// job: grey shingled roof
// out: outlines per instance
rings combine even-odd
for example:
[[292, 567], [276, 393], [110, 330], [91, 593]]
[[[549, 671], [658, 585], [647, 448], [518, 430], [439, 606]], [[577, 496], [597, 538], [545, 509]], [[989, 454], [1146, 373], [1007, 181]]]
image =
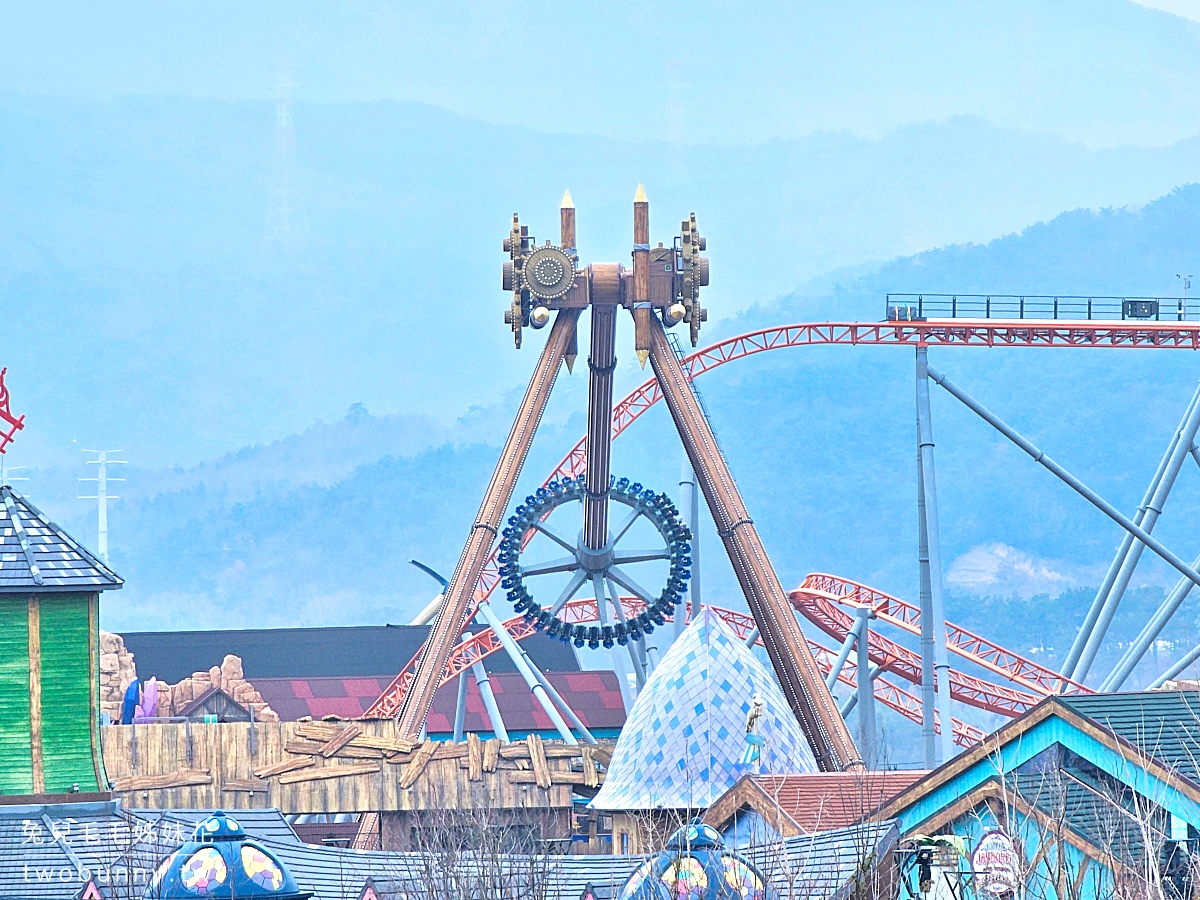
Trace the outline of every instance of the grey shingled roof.
[[[106, 870], [110, 880], [121, 886], [116, 893], [120, 896], [141, 896], [157, 864], [191, 836], [194, 823], [209, 814], [211, 810], [124, 810], [117, 801], [44, 805], [0, 805], [0, 898], [7, 900], [62, 900], [76, 896], [87, 880], [79, 875], [81, 869], [101, 877]], [[249, 835], [274, 847], [303, 846], [277, 810], [240, 810], [234, 813]], [[104, 892], [104, 881], [97, 879]]]
[[[106, 868], [116, 881], [126, 886], [123, 895], [135, 884], [143, 890], [157, 863], [190, 837], [193, 823], [212, 812], [208, 810], [123, 810], [118, 801], [0, 807], [0, 897], [4, 900], [58, 900], [75, 896], [83, 886], [78, 874], [81, 868], [97, 874]], [[302, 890], [315, 891], [316, 900], [357, 900], [368, 876], [379, 885], [429, 884], [418, 854], [346, 850], [302, 844], [277, 810], [239, 810], [234, 813], [249, 835], [264, 843], [291, 870]], [[744, 852], [789, 900], [825, 900], [840, 896], [866, 853], [886, 854], [896, 843], [895, 823], [886, 822], [791, 838], [778, 845]], [[546, 900], [579, 900], [587, 884], [618, 889], [645, 856], [557, 856], [532, 862], [548, 868]], [[531, 868], [529, 858], [511, 857], [514, 879]]]
[[85, 591], [117, 589], [123, 585], [122, 579], [12, 488], [0, 485], [0, 592]]
[[[742, 851], [772, 883], [779, 896], [794, 900], [829, 900], [849, 896], [845, 890], [863, 859], [873, 853], [877, 859], [895, 847], [898, 831], [893, 821], [789, 838], [778, 845]], [[411, 899], [439, 893], [438, 877], [430, 878], [418, 854], [352, 850], [305, 845], [269, 843], [270, 849], [286, 864], [302, 890], [313, 891], [317, 900], [357, 900], [369, 876], [385, 898], [407, 895]], [[513, 855], [507, 858], [513, 881], [528, 877], [532, 868], [547, 867], [545, 900], [579, 900], [588, 884], [616, 893], [628, 877], [648, 857], [615, 855], [565, 856], [532, 859]], [[454, 873], [446, 879], [460, 889], [471, 885], [471, 876], [464, 871], [468, 863], [461, 855], [454, 862]]]
[[1148, 755], [1171, 767], [1194, 783], [1200, 784], [1200, 691], [1149, 691], [1113, 694], [1075, 695], [1055, 698], [1063, 705], [1130, 742]]

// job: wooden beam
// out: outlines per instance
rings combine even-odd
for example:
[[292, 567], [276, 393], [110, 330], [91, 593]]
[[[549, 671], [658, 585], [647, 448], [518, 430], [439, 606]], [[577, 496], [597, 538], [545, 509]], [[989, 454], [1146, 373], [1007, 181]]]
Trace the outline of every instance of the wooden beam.
[[501, 742], [497, 739], [491, 739], [484, 743], [483, 772], [495, 772], [499, 761], [499, 754]]
[[334, 765], [281, 775], [278, 780], [280, 785], [299, 783], [360, 775], [377, 774], [382, 770], [380, 764], [374, 763], [366, 764], [342, 765]]
[[437, 742], [428, 738], [416, 751], [411, 762], [404, 767], [400, 781], [400, 789], [410, 789], [424, 771], [437, 748]]
[[481, 781], [483, 773], [483, 750], [482, 743], [476, 733], [470, 733], [467, 737], [468, 755], [467, 760], [468, 780], [474, 782]]
[[30, 731], [33, 789], [34, 794], [41, 794], [45, 792], [45, 783], [42, 732], [42, 710], [41, 683], [42, 679], [40, 637], [40, 601], [37, 595], [30, 595], [28, 599], [28, 626], [29, 700]]
[[238, 792], [265, 793], [269, 792], [270, 784], [266, 780], [233, 780], [222, 783], [221, 788], [222, 792]]
[[[539, 781], [535, 772], [514, 771], [508, 778], [513, 784], [536, 784], [543, 789], [548, 788], [552, 785], [588, 785], [586, 773], [566, 771], [551, 771], [546, 773], [549, 780], [544, 784]], [[602, 775], [599, 779], [599, 783], [603, 782]]]
[[536, 782], [540, 788], [548, 788], [551, 783], [550, 771], [541, 738], [535, 734], [530, 734], [526, 740]]
[[315, 765], [315, 758], [311, 757], [297, 757], [279, 762], [253, 771], [255, 777], [263, 779]]
[[214, 782], [208, 770], [190, 770], [182, 769], [174, 772], [156, 775], [143, 775], [117, 779], [113, 788], [114, 793], [152, 790], [201, 785], [208, 785]]
[[322, 757], [329, 758], [335, 755], [355, 738], [362, 733], [362, 729], [356, 725], [352, 725], [344, 730], [328, 741], [320, 748], [319, 752]]

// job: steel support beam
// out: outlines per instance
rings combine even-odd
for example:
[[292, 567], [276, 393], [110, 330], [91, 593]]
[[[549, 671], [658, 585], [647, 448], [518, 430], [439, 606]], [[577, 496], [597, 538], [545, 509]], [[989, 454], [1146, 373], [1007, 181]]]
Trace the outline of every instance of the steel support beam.
[[[840, 713], [845, 719], [856, 708], [859, 702], [858, 679], [858, 675], [856, 671], [856, 690], [847, 700], [840, 709]], [[882, 668], [877, 665], [872, 665], [868, 671], [868, 681], [873, 685], [874, 681], [882, 674]]]
[[934, 619], [927, 530], [925, 517], [924, 480], [922, 475], [921, 452], [918, 446], [917, 463], [918, 495], [917, 499], [918, 521], [918, 549], [921, 632], [920, 636], [921, 668], [922, 729], [924, 765], [928, 771], [937, 767], [939, 755], [935, 711], [936, 704], [934, 662]]
[[[1157, 639], [1161, 632], [1182, 604], [1194, 586], [1188, 578], [1181, 577], [1131, 645], [1101, 687], [1102, 692], [1120, 691], [1123, 686], [1150, 647]], [[1200, 570], [1200, 555], [1192, 562], [1192, 567]]]
[[858, 619], [847, 634], [840, 647], [838, 655], [825, 679], [827, 687], [832, 691], [854, 647], [866, 620]]
[[499, 531], [499, 527], [560, 369], [563, 357], [579, 317], [579, 310], [560, 310], [535, 368], [445, 595], [445, 599], [438, 612], [398, 716], [398, 732], [405, 736], [417, 735], [421, 732], [450, 653], [460, 634], [483, 566]]
[[[465, 670], [458, 675], [457, 693], [453, 731], [453, 739], [455, 743], [463, 741], [465, 721], [465, 708], [468, 689], [469, 670]], [[468, 640], [472, 635], [468, 632], [464, 632], [461, 639]]]
[[481, 693], [482, 700], [494, 733], [504, 743], [509, 743], [509, 736], [501, 715], [488, 675], [482, 661], [478, 661], [472, 664], [471, 670]]
[[565, 742], [577, 746], [578, 742], [545, 687], [535, 667], [530, 666], [523, 651], [505, 627], [488, 603], [481, 603], [478, 609], [478, 615], [494, 632], [533, 694]]
[[1152, 690], [1159, 688], [1166, 682], [1173, 679], [1200, 658], [1200, 644], [1189, 651], [1167, 670], [1150, 684], [1147, 689]]
[[1200, 573], [1171, 551], [1057, 463], [1042, 451], [931, 367], [929, 376], [1028, 454], [1037, 462], [1057, 476], [1111, 519], [1143, 543], [1156, 554], [1195, 584], [1200, 586]]
[[783, 690], [808, 739], [819, 767], [824, 771], [838, 771], [861, 763], [855, 745], [819, 670], [720, 449], [681, 364], [671, 348], [659, 318], [650, 317], [651, 362], [665, 400], [749, 606]]
[[688, 583], [686, 603], [678, 607], [674, 620], [674, 627], [676, 638], [680, 635], [690, 620], [698, 613], [701, 601], [699, 513], [699, 492], [696, 479], [685, 449], [681, 464], [680, 486], [682, 503], [686, 498], [689, 529], [691, 533], [690, 547], [692, 560], [691, 575]]
[[591, 745], [597, 745], [598, 741], [549, 680], [533, 661], [523, 647], [518, 642], [517, 646], [521, 653], [528, 668], [532, 671], [542, 687], [555, 705], [559, 708], [574, 729], [578, 732], [585, 742]]
[[[940, 550], [940, 537], [934, 457], [934, 446], [928, 383], [933, 371], [928, 365], [927, 348], [919, 346], [916, 350], [916, 401], [918, 420], [918, 442], [920, 457], [920, 484], [924, 504], [918, 508], [924, 515], [930, 589], [930, 610], [934, 643], [935, 683], [939, 709], [944, 717], [949, 717], [952, 712], [943, 589], [943, 569]], [[952, 728], [942, 728], [941, 735], [939, 764], [951, 760], [956, 754]]]
[[[1152, 532], [1155, 526], [1200, 425], [1200, 388], [1198, 388], [1174, 434], [1167, 452], [1164, 456], [1165, 464], [1160, 463], [1149, 498], [1139, 507], [1134, 522], [1148, 533]], [[1139, 560], [1145, 545], [1127, 533], [1124, 538], [1118, 556], [1121, 560], [1118, 571], [1107, 594], [1103, 598], [1098, 616], [1087, 636], [1086, 643], [1072, 674], [1074, 680], [1082, 682], [1088, 674]], [[1101, 594], [1097, 593], [1097, 600], [1101, 600]]]
[[[865, 765], [869, 768], [876, 766], [876, 740], [877, 730], [874, 700], [873, 680], [869, 677], [859, 679], [857, 687], [859, 712], [859, 750]], [[857, 615], [862, 624], [857, 642], [857, 671], [870, 673], [871, 669], [869, 654], [870, 619], [874, 612], [867, 606], [857, 608]]]

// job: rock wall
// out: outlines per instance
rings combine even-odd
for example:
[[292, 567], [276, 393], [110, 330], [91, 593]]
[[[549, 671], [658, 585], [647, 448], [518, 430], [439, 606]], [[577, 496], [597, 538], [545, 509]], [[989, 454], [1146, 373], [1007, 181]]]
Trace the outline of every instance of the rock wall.
[[[193, 700], [214, 687], [220, 688], [242, 705], [253, 709], [256, 719], [263, 721], [279, 721], [279, 718], [244, 675], [241, 658], [226, 654], [220, 666], [214, 666], [206, 672], [197, 672], [173, 685], [159, 681], [157, 716], [176, 716]], [[100, 691], [101, 711], [108, 714], [111, 720], [119, 722], [123, 697], [128, 685], [138, 677], [134, 656], [125, 646], [121, 635], [101, 631], [100, 637]], [[155, 673], [145, 673], [147, 679]]]
[[121, 706], [124, 693], [130, 683], [137, 678], [136, 668], [133, 656], [126, 648], [120, 635], [100, 631], [100, 707], [102, 713], [107, 713], [112, 721], [120, 722]]

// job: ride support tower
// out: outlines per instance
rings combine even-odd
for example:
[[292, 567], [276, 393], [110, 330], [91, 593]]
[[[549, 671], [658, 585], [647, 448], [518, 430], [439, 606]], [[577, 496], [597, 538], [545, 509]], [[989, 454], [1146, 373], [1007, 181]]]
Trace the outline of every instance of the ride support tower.
[[[635, 351], [642, 366], [649, 361], [786, 697], [823, 771], [840, 771], [863, 763], [779, 581], [689, 378], [668, 339], [666, 329], [685, 323], [694, 347], [707, 314], [700, 301], [700, 289], [709, 283], [709, 264], [693, 212], [669, 246], [650, 244], [649, 202], [640, 184], [634, 200], [632, 271], [617, 263], [579, 264], [575, 243], [575, 209], [568, 192], [560, 210], [560, 243], [539, 246], [515, 213], [504, 247], [503, 287], [512, 294], [505, 318], [520, 349], [525, 328], [550, 331], [416, 668], [398, 715], [401, 733], [415, 737], [420, 733], [451, 654], [467, 621], [483, 566], [498, 537], [509, 572], [510, 599], [536, 627], [546, 627], [549, 634], [581, 642], [580, 633], [556, 618], [581, 583], [593, 581], [603, 624], [604, 585], [627, 588], [647, 602], [647, 612], [626, 622], [617, 601], [613, 609], [623, 620], [598, 632], [604, 641], [635, 645], [677, 605], [692, 560], [680, 548], [690, 535], [665, 495], [636, 491], [610, 474], [616, 322], [621, 307], [629, 311], [634, 321]], [[520, 549], [540, 523], [559, 499], [579, 493], [579, 482], [552, 483], [533, 503], [518, 506], [501, 536], [502, 519], [562, 363], [573, 364], [577, 351], [576, 323], [584, 310], [590, 310], [589, 397], [586, 472], [582, 480], [583, 520], [577, 545], [555, 537], [572, 555], [550, 569], [573, 573], [567, 590], [544, 610], [521, 583]], [[622, 553], [615, 546], [627, 524], [609, 531], [609, 502], [615, 496], [657, 524], [668, 548], [652, 556], [670, 560], [672, 574], [657, 601], [621, 571]], [[595, 647], [598, 633], [593, 628], [587, 641]]]

